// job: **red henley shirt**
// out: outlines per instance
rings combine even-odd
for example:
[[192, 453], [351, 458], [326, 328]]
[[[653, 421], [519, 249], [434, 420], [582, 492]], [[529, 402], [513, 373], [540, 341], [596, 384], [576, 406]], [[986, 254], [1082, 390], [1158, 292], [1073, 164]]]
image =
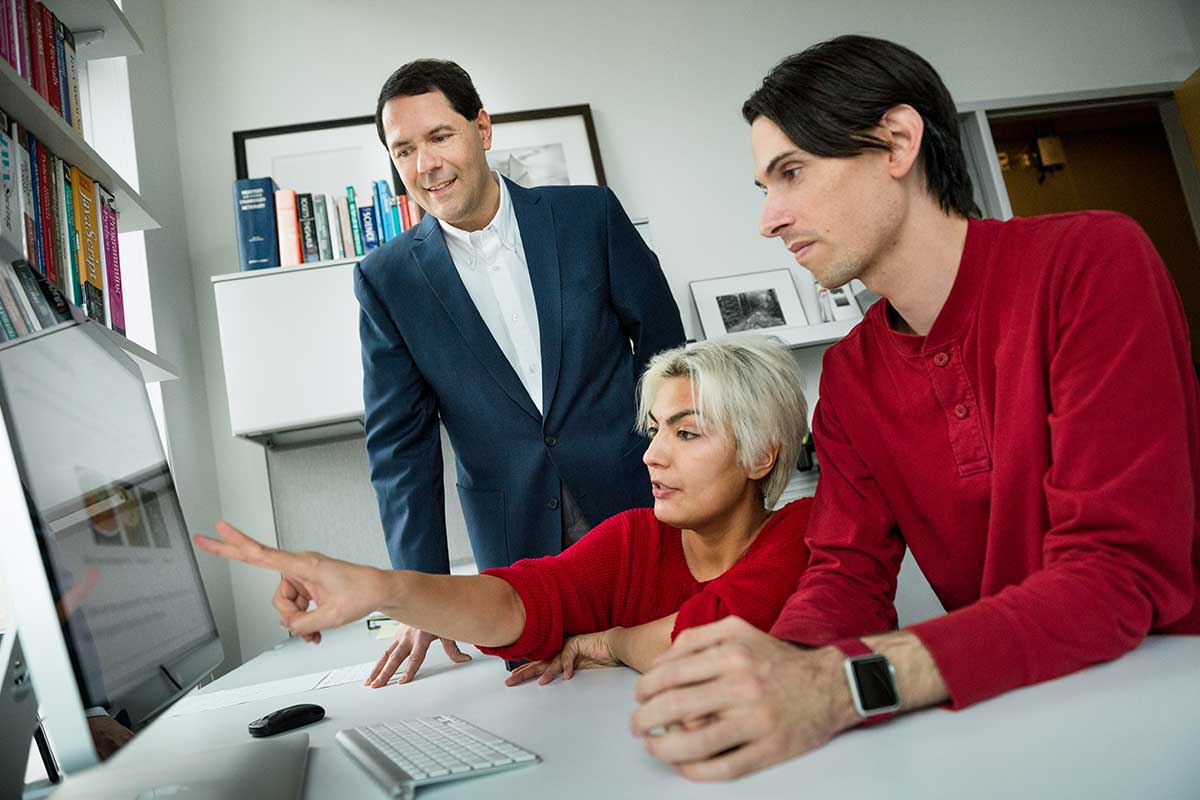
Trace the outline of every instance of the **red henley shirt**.
[[810, 562], [771, 633], [810, 646], [895, 628], [895, 579], [907, 544], [948, 614], [911, 627], [932, 654], [956, 708], [1119, 656], [1138, 645], [1148, 633], [1200, 633], [1198, 508], [1200, 504], [1200, 399], [1184, 314], [1175, 287], [1148, 238], [1131, 219], [1108, 212], [1086, 212], [1007, 221], [971, 220], [953, 291], [926, 337], [897, 334], [887, 323], [887, 302], [876, 303], [853, 332], [826, 354], [814, 427], [821, 472], [809, 533]]

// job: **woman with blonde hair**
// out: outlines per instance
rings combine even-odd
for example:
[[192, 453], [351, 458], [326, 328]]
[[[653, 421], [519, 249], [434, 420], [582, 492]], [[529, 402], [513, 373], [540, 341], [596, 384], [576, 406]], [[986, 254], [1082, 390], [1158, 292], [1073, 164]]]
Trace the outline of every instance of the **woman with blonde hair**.
[[809, 560], [804, 538], [812, 500], [805, 497], [772, 512], [795, 468], [806, 431], [806, 408], [799, 369], [787, 349], [769, 337], [740, 335], [662, 352], [651, 361], [640, 383], [638, 425], [651, 441], [644, 457], [654, 496], [654, 509], [632, 509], [606, 520], [558, 556], [525, 560], [475, 576], [434, 575], [351, 564], [313, 553], [289, 553], [264, 546], [220, 521], [217, 526], [224, 541], [198, 536], [195, 543], [205, 551], [283, 573], [273, 601], [285, 625], [311, 641], [319, 641], [321, 630], [350, 622], [377, 608], [407, 624], [445, 638], [473, 642], [486, 653], [532, 660], [507, 679], [510, 686], [540, 675], [543, 684], [561, 672], [569, 679], [575, 669], [623, 664], [643, 672], [681, 630], [735, 614], [766, 631], [774, 621]]

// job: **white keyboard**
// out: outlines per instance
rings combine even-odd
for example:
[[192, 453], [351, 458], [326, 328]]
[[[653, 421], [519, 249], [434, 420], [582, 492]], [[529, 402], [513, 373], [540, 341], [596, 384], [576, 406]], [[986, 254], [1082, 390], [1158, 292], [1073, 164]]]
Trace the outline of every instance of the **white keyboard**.
[[414, 787], [451, 780], [502, 771], [539, 762], [540, 757], [514, 744], [455, 717], [442, 715], [340, 730], [334, 738], [349, 757], [356, 762], [392, 797], [411, 797]]

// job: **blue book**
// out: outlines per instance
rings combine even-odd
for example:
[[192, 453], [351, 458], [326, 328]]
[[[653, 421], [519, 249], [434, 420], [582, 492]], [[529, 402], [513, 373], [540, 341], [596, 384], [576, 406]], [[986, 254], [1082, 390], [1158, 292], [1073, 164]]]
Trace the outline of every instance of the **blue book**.
[[364, 254], [370, 252], [381, 244], [378, 231], [374, 206], [358, 206], [358, 213], [364, 249]]
[[387, 180], [377, 180], [374, 185], [375, 197], [375, 206], [377, 213], [377, 222], [382, 234], [382, 240], [386, 242], [397, 236], [401, 233], [401, 227], [398, 223], [398, 218], [394, 219], [390, 211], [394, 207], [392, 193]]
[[38, 143], [33, 134], [27, 131], [30, 161], [30, 180], [32, 191], [32, 212], [35, 236], [35, 252], [29, 254], [34, 260], [34, 264], [41, 273], [45, 275], [45, 267], [46, 261], [43, 244], [38, 174], [36, 154]]
[[69, 79], [67, 71], [67, 64], [65, 44], [63, 33], [63, 24], [56, 17], [53, 21], [55, 28], [55, 44], [60, 85], [60, 100], [62, 104], [62, 115], [69, 125], [73, 122], [71, 112]]
[[277, 187], [272, 178], [252, 178], [235, 181], [233, 190], [239, 252], [241, 263], [240, 269], [244, 271], [276, 267], [280, 265], [274, 198]]

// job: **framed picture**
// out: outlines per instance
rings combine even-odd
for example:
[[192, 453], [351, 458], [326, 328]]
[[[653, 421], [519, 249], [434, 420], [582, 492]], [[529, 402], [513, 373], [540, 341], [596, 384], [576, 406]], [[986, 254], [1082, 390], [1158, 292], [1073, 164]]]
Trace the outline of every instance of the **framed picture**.
[[705, 337], [710, 339], [728, 334], [749, 331], [771, 333], [787, 328], [806, 325], [808, 322], [789, 269], [780, 269], [691, 282], [690, 287]]
[[492, 115], [493, 141], [486, 158], [491, 167], [517, 184], [525, 187], [551, 185], [605, 185], [604, 174], [589, 104], [578, 105]]
[[280, 188], [290, 188], [302, 192], [335, 196], [346, 194], [346, 187], [351, 186], [370, 197], [370, 189], [376, 180], [391, 178], [395, 194], [405, 193], [399, 178], [377, 134], [373, 115], [233, 132], [236, 174], [237, 179], [272, 177]]

